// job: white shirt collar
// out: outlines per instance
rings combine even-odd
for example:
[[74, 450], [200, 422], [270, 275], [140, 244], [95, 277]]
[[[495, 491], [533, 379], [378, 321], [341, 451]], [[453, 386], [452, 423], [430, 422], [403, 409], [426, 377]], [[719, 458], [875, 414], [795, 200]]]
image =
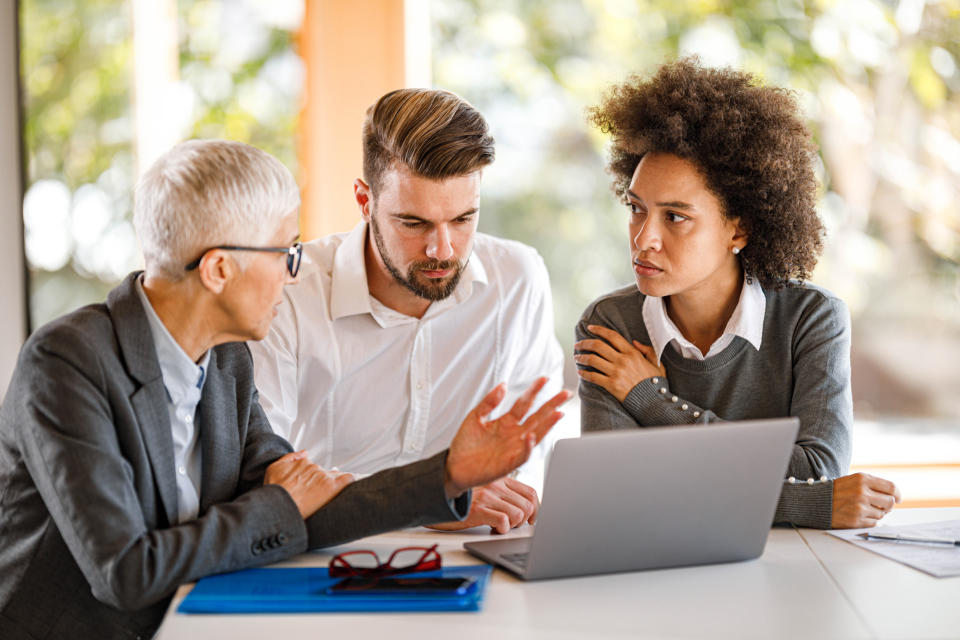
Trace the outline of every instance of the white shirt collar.
[[[390, 323], [394, 320], [409, 320], [409, 318], [393, 311], [380, 303], [370, 295], [365, 265], [365, 248], [368, 226], [365, 221], [361, 221], [346, 236], [336, 251], [333, 262], [331, 277], [330, 312], [332, 320], [348, 316], [369, 313], [381, 324]], [[474, 253], [470, 258], [459, 283], [453, 294], [448, 298], [432, 304], [426, 315], [433, 315], [455, 304], [462, 303], [472, 295], [475, 283], [488, 285], [488, 276], [480, 258]], [[391, 318], [394, 314], [399, 318]]]
[[[381, 325], [372, 313], [356, 314], [336, 319], [331, 311], [333, 277], [343, 277], [335, 263], [350, 233], [313, 239], [305, 248], [304, 258], [311, 257], [299, 284], [286, 288], [285, 299], [266, 339], [250, 343], [260, 401], [274, 430], [298, 449], [306, 449], [311, 460], [327, 468], [335, 466], [351, 472], [368, 473], [422, 459], [448, 447], [464, 416], [500, 381], [507, 381], [507, 396], [491, 417], [499, 416], [540, 375], [552, 379], [540, 397], [549, 397], [563, 386], [563, 353], [555, 336], [549, 277], [541, 259], [531, 247], [476, 233], [471, 269], [482, 263], [486, 270], [463, 275], [468, 282], [490, 279], [486, 285], [474, 285], [468, 298], [459, 303], [450, 295], [447, 308], [436, 314], [437, 302], [421, 320], [403, 315], [404, 320]], [[341, 289], [336, 293], [346, 302], [358, 297], [365, 308], [370, 302], [365, 284], [352, 296]], [[527, 468], [535, 486], [536, 467], [543, 468], [541, 453], [551, 447], [540, 443], [535, 463]], [[353, 253], [359, 266], [362, 245], [358, 238]]]
[[712, 344], [706, 355], [684, 337], [667, 313], [662, 297], [645, 296], [642, 310], [644, 322], [659, 363], [667, 345], [673, 341], [683, 357], [703, 360], [718, 353], [728, 346], [735, 336], [739, 336], [747, 341], [759, 351], [761, 344], [766, 301], [762, 288], [754, 278], [746, 277], [742, 286], [738, 303], [720, 338]]

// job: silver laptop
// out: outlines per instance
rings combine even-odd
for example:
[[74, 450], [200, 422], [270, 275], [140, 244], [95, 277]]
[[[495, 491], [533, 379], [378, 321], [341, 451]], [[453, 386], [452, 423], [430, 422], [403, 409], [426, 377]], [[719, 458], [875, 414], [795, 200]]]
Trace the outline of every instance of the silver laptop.
[[796, 417], [692, 426], [663, 427], [590, 434], [556, 442], [547, 470], [540, 513], [533, 536], [464, 543], [466, 550], [527, 580], [747, 560], [763, 553], [799, 424]]

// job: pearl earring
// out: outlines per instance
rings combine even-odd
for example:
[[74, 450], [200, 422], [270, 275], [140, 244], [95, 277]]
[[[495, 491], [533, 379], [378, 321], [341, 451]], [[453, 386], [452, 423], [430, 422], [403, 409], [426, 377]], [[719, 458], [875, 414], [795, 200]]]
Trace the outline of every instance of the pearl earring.
[[740, 252], [740, 248], [736, 247], [733, 247], [732, 250], [731, 250], [734, 255], [738, 255]]

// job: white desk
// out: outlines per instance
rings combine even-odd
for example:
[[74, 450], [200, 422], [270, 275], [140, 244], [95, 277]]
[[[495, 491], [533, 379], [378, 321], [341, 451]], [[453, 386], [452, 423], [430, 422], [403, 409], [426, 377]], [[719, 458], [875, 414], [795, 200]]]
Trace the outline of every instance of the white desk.
[[[937, 579], [864, 550], [817, 530], [772, 529], [762, 558], [748, 562], [524, 583], [496, 569], [480, 613], [430, 614], [194, 615], [175, 614], [175, 609], [190, 587], [181, 587], [158, 635], [159, 640], [297, 638], [378, 638], [423, 640], [424, 636], [490, 640], [494, 638], [766, 638], [960, 638], [960, 578]], [[477, 563], [462, 548], [462, 542], [484, 536], [479, 533], [447, 534], [417, 529], [376, 536], [322, 553], [305, 554], [277, 566], [325, 566], [332, 554], [349, 549], [371, 548], [382, 554], [399, 546], [439, 544], [445, 565]], [[960, 518], [960, 509], [897, 510], [884, 521], [891, 524]]]

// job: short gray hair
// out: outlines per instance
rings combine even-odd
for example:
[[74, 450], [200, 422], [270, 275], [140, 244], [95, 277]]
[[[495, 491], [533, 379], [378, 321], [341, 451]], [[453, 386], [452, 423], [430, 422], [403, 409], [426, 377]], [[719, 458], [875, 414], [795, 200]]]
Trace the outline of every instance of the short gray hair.
[[199, 257], [203, 251], [217, 245], [259, 245], [275, 233], [282, 219], [300, 207], [300, 196], [296, 181], [284, 165], [268, 153], [243, 143], [219, 140], [191, 140], [176, 145], [157, 160], [140, 179], [135, 194], [134, 219], [147, 271], [177, 281], [185, 276], [185, 265]]

